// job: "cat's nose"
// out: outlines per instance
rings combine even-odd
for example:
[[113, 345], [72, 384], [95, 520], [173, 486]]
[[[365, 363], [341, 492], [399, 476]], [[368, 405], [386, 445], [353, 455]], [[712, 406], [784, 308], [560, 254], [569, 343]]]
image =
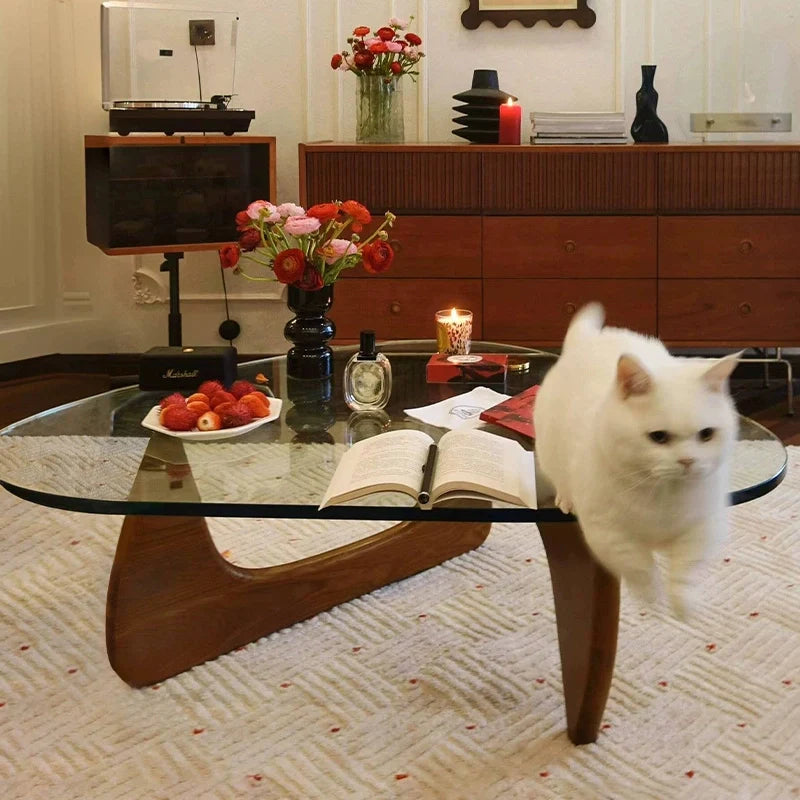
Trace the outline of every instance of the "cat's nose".
[[696, 459], [689, 457], [685, 457], [687, 458], [682, 458], [678, 459], [678, 463], [682, 464], [688, 472], [690, 467], [694, 464]]

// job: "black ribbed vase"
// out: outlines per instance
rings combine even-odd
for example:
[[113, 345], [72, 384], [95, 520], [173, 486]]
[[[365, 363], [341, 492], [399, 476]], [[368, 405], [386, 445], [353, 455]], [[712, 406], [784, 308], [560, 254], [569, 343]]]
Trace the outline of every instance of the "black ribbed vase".
[[287, 352], [287, 373], [290, 378], [319, 380], [330, 377], [333, 371], [333, 354], [327, 343], [335, 334], [335, 324], [325, 316], [333, 301], [333, 284], [314, 291], [306, 291], [290, 285], [288, 289], [288, 307], [297, 315], [287, 323], [284, 329], [284, 337], [295, 345]]

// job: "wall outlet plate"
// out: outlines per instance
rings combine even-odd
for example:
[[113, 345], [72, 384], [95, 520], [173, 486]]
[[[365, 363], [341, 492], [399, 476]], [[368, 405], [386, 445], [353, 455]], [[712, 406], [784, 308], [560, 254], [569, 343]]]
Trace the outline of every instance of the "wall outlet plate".
[[215, 45], [215, 22], [212, 18], [203, 20], [189, 20], [189, 42], [191, 46]]

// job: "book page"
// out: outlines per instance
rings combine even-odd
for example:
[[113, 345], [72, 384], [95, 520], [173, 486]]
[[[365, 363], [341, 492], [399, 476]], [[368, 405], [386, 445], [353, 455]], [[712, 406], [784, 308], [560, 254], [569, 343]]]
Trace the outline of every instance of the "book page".
[[432, 438], [423, 432], [414, 430], [399, 430], [385, 433], [358, 442], [343, 455], [319, 508], [337, 502], [341, 502], [379, 491], [404, 491], [416, 497], [422, 485], [423, 470], [429, 447], [433, 442]]
[[451, 431], [440, 439], [432, 496], [436, 499], [444, 493], [460, 489], [469, 490], [530, 507], [536, 508], [535, 475], [533, 453], [525, 450], [518, 442], [485, 431], [468, 430], [464, 431]]

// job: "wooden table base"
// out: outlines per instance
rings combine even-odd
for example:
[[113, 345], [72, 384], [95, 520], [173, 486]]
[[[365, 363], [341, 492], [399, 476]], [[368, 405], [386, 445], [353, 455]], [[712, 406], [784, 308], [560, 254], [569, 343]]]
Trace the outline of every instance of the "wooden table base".
[[233, 566], [218, 553], [203, 517], [126, 516], [122, 527], [109, 582], [106, 617], [107, 651], [112, 668], [132, 687], [156, 683], [257, 639], [395, 581], [427, 569], [479, 546], [488, 535], [491, 523], [404, 522], [359, 541], [288, 564], [255, 569]]
[[[153, 684], [339, 604], [436, 565], [479, 546], [489, 534], [490, 523], [406, 522], [345, 546], [291, 563], [252, 570], [230, 564], [218, 553], [203, 517], [128, 516], [124, 521], [109, 582], [106, 631], [109, 660], [116, 673], [133, 687]], [[619, 609], [619, 582], [593, 560], [576, 522], [538, 523], [548, 558], [554, 595], [569, 738], [576, 744], [595, 742], [609, 690], [615, 658]]]
[[547, 553], [554, 596], [569, 739], [575, 744], [587, 744], [596, 740], [610, 687], [615, 660], [618, 628], [620, 591], [619, 581], [596, 562], [587, 548], [578, 522], [540, 523], [538, 527]]

